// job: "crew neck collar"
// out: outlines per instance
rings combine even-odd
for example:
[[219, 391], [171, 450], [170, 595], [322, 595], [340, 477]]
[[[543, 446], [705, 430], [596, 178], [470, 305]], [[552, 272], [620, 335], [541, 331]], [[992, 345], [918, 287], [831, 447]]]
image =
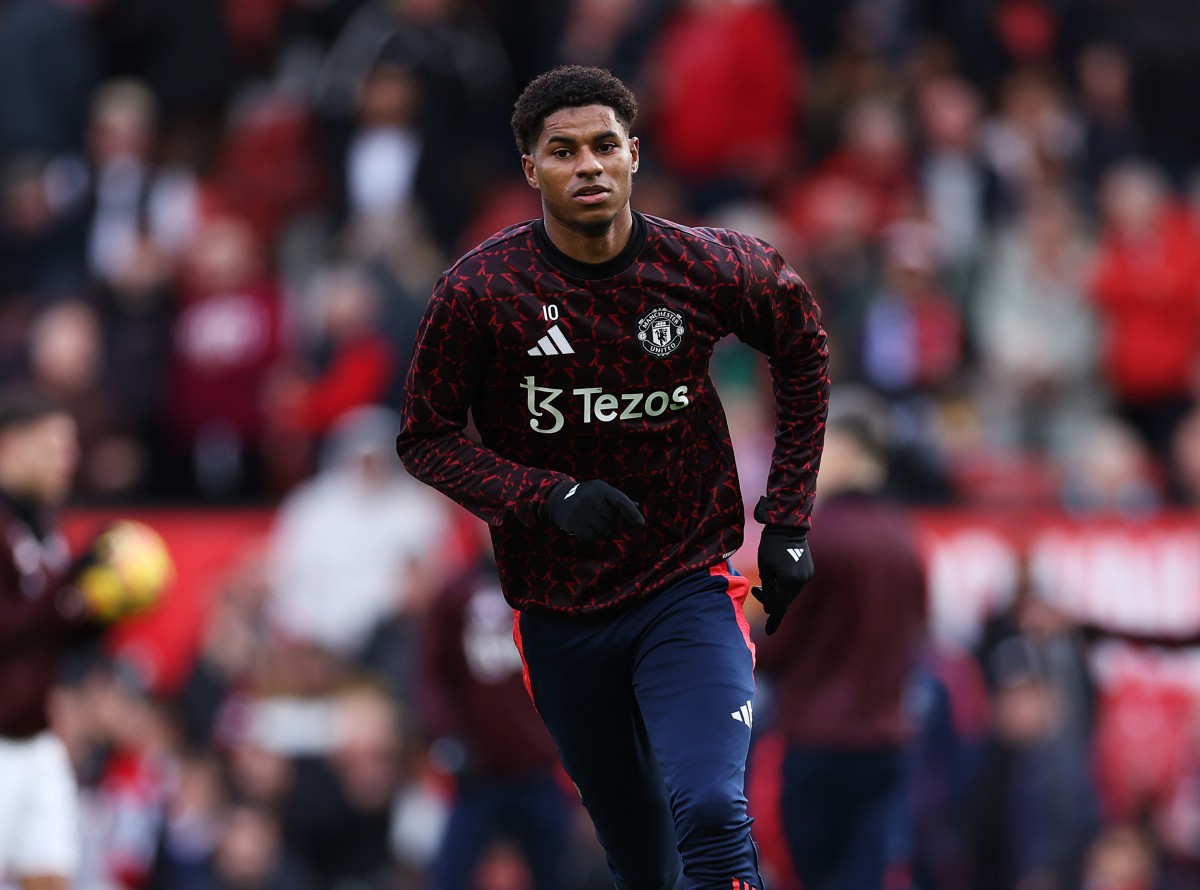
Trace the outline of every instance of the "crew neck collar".
[[572, 258], [554, 245], [547, 232], [543, 218], [537, 219], [534, 224], [534, 232], [538, 245], [544, 252], [552, 265], [568, 276], [588, 280], [598, 280], [613, 277], [628, 268], [640, 253], [646, 241], [646, 228], [644, 219], [640, 213], [632, 210], [632, 227], [629, 240], [619, 253], [610, 259], [600, 263], [589, 263]]

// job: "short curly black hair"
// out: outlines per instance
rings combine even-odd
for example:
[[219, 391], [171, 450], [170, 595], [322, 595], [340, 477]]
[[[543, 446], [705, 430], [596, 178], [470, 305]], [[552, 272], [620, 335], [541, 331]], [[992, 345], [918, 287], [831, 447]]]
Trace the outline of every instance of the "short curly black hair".
[[573, 65], [564, 65], [543, 73], [529, 83], [516, 101], [511, 121], [512, 128], [518, 149], [525, 155], [531, 152], [539, 137], [546, 117], [559, 109], [580, 107], [590, 105], [603, 105], [612, 108], [617, 118], [628, 131], [638, 111], [636, 99], [623, 82], [606, 69]]

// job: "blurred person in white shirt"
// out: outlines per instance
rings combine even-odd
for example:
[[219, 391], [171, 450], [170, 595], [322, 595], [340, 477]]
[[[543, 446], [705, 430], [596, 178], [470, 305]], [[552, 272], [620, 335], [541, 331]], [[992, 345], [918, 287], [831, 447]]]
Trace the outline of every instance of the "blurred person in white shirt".
[[285, 637], [305, 641], [352, 660], [357, 657], [377, 626], [397, 612], [418, 608], [427, 591], [434, 589], [440, 572], [439, 558], [449, 535], [449, 505], [412, 480], [403, 470], [394, 453], [394, 435], [400, 424], [394, 411], [372, 405], [348, 412], [329, 434], [322, 470], [292, 491], [282, 503], [271, 535], [269, 563], [270, 613], [274, 625]]

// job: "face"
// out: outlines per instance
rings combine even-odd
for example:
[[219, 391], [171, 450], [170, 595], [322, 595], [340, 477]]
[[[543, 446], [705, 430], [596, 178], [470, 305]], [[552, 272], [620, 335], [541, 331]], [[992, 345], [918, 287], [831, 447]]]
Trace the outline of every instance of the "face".
[[544, 210], [548, 217], [584, 235], [597, 236], [604, 235], [628, 206], [632, 185], [632, 176], [638, 166], [638, 139], [630, 136], [611, 108], [601, 105], [559, 109], [547, 117], [532, 153], [521, 157], [528, 184], [540, 191]]
[[39, 503], [53, 505], [61, 503], [68, 495], [79, 458], [79, 448], [75, 421], [68, 414], [52, 414], [25, 424], [12, 427], [0, 436], [0, 468], [6, 485], [14, 495], [31, 499]]

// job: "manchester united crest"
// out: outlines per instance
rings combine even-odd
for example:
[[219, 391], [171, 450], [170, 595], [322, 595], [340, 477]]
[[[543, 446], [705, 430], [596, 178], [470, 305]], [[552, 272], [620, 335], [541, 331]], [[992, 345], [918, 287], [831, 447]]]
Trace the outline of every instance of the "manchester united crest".
[[658, 357], [666, 357], [675, 351], [681, 343], [685, 331], [682, 315], [665, 307], [659, 307], [651, 311], [638, 320], [638, 339], [644, 349], [651, 355]]

